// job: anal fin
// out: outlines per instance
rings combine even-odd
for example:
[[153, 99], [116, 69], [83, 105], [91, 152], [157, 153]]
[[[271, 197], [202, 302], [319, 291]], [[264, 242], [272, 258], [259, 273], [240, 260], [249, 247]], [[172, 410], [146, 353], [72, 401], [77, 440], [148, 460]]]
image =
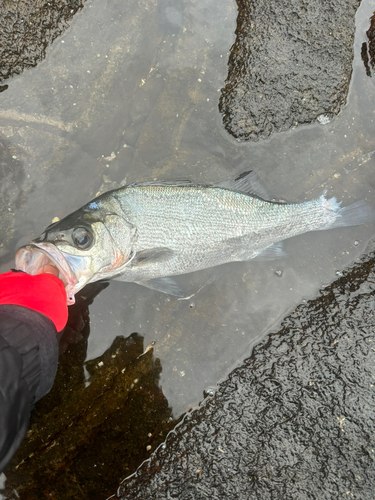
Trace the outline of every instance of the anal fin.
[[255, 260], [264, 261], [273, 260], [286, 257], [287, 254], [285, 252], [283, 248], [283, 244], [280, 242], [278, 242], [265, 249], [258, 254], [254, 257], [253, 256], [252, 260], [257, 259]]
[[138, 284], [157, 291], [178, 297], [184, 297], [185, 295], [180, 287], [174, 279], [169, 277], [162, 277], [160, 278], [156, 278], [148, 280], [140, 281], [135, 282]]

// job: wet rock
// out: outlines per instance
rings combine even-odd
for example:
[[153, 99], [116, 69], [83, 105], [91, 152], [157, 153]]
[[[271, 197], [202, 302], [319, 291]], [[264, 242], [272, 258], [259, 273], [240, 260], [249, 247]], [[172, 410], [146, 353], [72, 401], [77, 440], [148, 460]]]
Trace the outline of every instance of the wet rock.
[[22, 199], [20, 185], [24, 178], [23, 165], [19, 158], [19, 151], [17, 147], [12, 147], [4, 136], [0, 133], [0, 210], [1, 214], [0, 237], [0, 256], [5, 251], [7, 246], [13, 237], [14, 227], [14, 210], [20, 206]]
[[152, 110], [153, 108], [153, 102], [155, 102], [162, 89], [164, 84], [163, 79], [159, 77], [153, 78], [149, 78], [143, 82], [136, 92], [132, 101], [130, 109], [130, 115], [133, 123], [135, 124], [146, 119]]
[[216, 395], [208, 397], [199, 409], [188, 414], [166, 441], [136, 473], [121, 485], [117, 498], [130, 499], [254, 499], [265, 500], [273, 498], [304, 499], [335, 499], [339, 498], [372, 499], [375, 488], [375, 427], [374, 416], [375, 394], [375, 324], [374, 301], [375, 258], [374, 253], [346, 272], [336, 282], [322, 290], [317, 298], [299, 306], [283, 323], [280, 332], [271, 335], [254, 349], [253, 354], [220, 385]]
[[106, 166], [106, 175], [113, 183], [117, 183], [111, 189], [117, 188], [126, 183], [126, 177], [127, 173], [132, 166], [134, 154], [134, 147], [129, 146], [125, 141], [121, 147], [115, 152], [113, 152], [113, 157], [101, 158], [102, 163]]
[[274, 132], [283, 131], [300, 124], [312, 123], [324, 114], [329, 119], [340, 111], [345, 102], [352, 70], [353, 48], [356, 10], [359, 5], [358, 0], [332, 0], [327, 2], [294, 0], [290, 1], [265, 1], [238, 0], [237, 39], [231, 50], [226, 84], [222, 91], [219, 106], [227, 131], [239, 140], [256, 140], [270, 136]]
[[[1, 3], [0, 10], [0, 81], [21, 73], [24, 69], [35, 66], [44, 58], [47, 47], [69, 26], [69, 21], [78, 10], [82, 9], [85, 0], [36, 0], [31, 2], [27, 0], [20, 0], [14, 1], [6, 0]], [[5, 90], [0, 87], [0, 91]]]
[[[65, 215], [62, 207], [67, 196], [62, 186], [74, 179], [70, 193], [77, 207], [81, 204], [82, 194], [85, 190], [94, 191], [99, 187], [98, 172], [103, 171], [105, 167], [96, 160], [88, 155], [73, 141], [61, 136], [61, 129], [44, 123], [38, 123], [34, 124], [13, 119], [1, 121], [0, 130], [0, 207], [2, 215], [0, 254], [4, 253], [12, 255], [22, 234], [34, 235], [40, 232], [43, 227], [50, 224], [55, 216], [61, 217]], [[84, 177], [78, 175], [82, 166], [89, 166], [92, 175]], [[53, 207], [52, 212], [45, 213], [45, 206]]]
[[375, 12], [370, 20], [370, 26], [366, 33], [367, 38], [369, 42], [363, 42], [361, 49], [361, 55], [366, 71], [367, 76], [371, 77], [375, 69]]

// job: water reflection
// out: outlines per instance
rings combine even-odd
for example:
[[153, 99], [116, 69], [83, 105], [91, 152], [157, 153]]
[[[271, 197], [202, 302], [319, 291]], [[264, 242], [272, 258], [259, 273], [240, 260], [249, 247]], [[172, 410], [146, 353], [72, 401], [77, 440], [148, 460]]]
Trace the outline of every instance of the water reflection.
[[[372, 105], [374, 90], [360, 59], [360, 50], [371, 13], [369, 2], [363, 2], [357, 16], [359, 29], [356, 39], [354, 69], [348, 104], [340, 116], [323, 126], [318, 124], [278, 135], [263, 143], [239, 144], [224, 132], [217, 107], [219, 91], [225, 79], [228, 50], [234, 40], [235, 8], [233, 3], [208, 1], [158, 4], [150, 0], [146, 6], [134, 0], [129, 2], [107, 2], [105, 10], [99, 1], [88, 1], [71, 26], [50, 48], [46, 58], [38, 67], [8, 82], [9, 88], [1, 96], [1, 132], [25, 171], [18, 183], [22, 200], [11, 198], [9, 207], [14, 217], [7, 228], [8, 242], [3, 251], [2, 270], [10, 268], [10, 256], [18, 245], [43, 231], [55, 216], [61, 217], [75, 210], [101, 190], [117, 186], [121, 183], [164, 178], [190, 178], [199, 182], [212, 182], [228, 179], [252, 167], [273, 196], [299, 202], [319, 195], [326, 189], [346, 205], [361, 199], [374, 200], [375, 181], [373, 175], [375, 146]], [[145, 347], [154, 342], [154, 355], [161, 363], [160, 385], [175, 416], [198, 403], [206, 387], [212, 387], [247, 355], [256, 341], [278, 325], [281, 318], [304, 298], [312, 297], [321, 285], [332, 281], [336, 273], [363, 252], [374, 228], [364, 226], [303, 235], [285, 243], [287, 258], [272, 262], [255, 262], [227, 265], [181, 278], [194, 297], [189, 301], [182, 301], [130, 284], [114, 282], [97, 297], [91, 307], [91, 331], [87, 347], [87, 362], [102, 355], [120, 334], [127, 339], [134, 331], [143, 336]]]
[[118, 335], [102, 355], [84, 364], [90, 328], [89, 313], [88, 309], [96, 295], [106, 288], [109, 284], [93, 284], [78, 294], [76, 304], [70, 308], [69, 320], [60, 343], [60, 355], [59, 366], [54, 386], [49, 394], [37, 403], [32, 414], [27, 435], [15, 457], [6, 470], [7, 480], [5, 494], [13, 497], [15, 488], [22, 499], [41, 498], [47, 493], [58, 498], [81, 498], [83, 486], [86, 498], [106, 498], [116, 487], [120, 478], [130, 474], [164, 439], [175, 423], [167, 401], [159, 387], [160, 361], [153, 356], [152, 348], [145, 350], [142, 337], [135, 332], [127, 337]]

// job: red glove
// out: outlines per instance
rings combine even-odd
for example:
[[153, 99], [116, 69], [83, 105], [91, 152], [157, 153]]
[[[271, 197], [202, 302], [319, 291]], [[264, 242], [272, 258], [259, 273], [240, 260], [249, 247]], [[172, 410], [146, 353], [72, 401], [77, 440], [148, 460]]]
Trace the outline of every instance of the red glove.
[[[55, 325], [57, 332], [62, 331], [67, 322], [68, 314], [66, 294], [63, 282], [57, 277], [52, 274], [46, 274], [46, 272], [52, 272], [44, 268], [38, 271], [40, 272], [44, 270], [44, 274], [39, 274], [32, 276], [22, 272], [15, 272], [11, 271], [0, 275], [0, 305], [5, 304], [9, 304], [21, 306], [37, 311], [48, 317]], [[46, 266], [47, 268], [53, 266]]]

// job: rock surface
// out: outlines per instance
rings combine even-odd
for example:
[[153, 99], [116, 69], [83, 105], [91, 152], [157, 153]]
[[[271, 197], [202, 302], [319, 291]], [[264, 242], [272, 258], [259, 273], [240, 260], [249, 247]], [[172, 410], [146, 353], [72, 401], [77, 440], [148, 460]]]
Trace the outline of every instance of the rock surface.
[[324, 2], [320, 0], [266, 1], [238, 0], [237, 37], [231, 51], [228, 66], [228, 77], [220, 99], [220, 108], [226, 130], [239, 140], [256, 140], [270, 136], [274, 132], [284, 131], [301, 124], [311, 123], [317, 120], [328, 120], [340, 111], [346, 101], [352, 69], [353, 49], [355, 26], [355, 13], [359, 4], [358, 0], [331, 0]]
[[[84, 0], [35, 0], [31, 2], [27, 0], [4, 0], [0, 8], [0, 82], [10, 77], [21, 73], [24, 69], [36, 66], [38, 62], [44, 59], [46, 49], [69, 25], [69, 21], [78, 10], [82, 9]], [[5, 90], [4, 86], [0, 90]]]

